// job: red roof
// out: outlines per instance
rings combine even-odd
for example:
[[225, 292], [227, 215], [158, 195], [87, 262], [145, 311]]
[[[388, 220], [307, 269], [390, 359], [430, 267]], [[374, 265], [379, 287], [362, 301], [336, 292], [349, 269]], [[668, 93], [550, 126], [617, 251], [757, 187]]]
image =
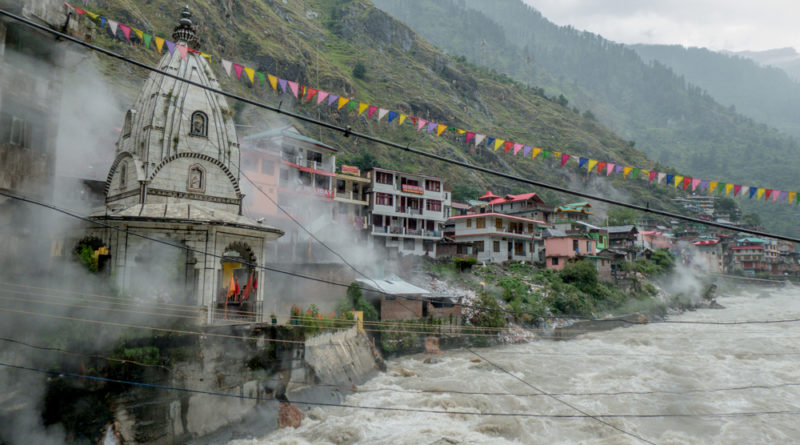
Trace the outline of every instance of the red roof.
[[693, 245], [698, 246], [717, 245], [720, 241], [718, 240], [701, 240], [703, 241], [698, 241], [693, 243]]
[[[492, 205], [497, 204], [501, 204], [510, 202], [525, 201], [538, 196], [534, 191], [530, 193], [523, 194], [517, 195], [513, 195], [509, 194], [504, 197], [498, 197], [488, 203]], [[538, 199], [541, 201], [541, 198]]]
[[541, 224], [546, 224], [546, 222], [532, 219], [514, 216], [498, 213], [480, 213], [478, 214], [473, 214], [461, 215], [453, 216], [449, 218], [451, 220], [456, 219], [473, 218], [477, 217], [494, 216], [498, 216], [514, 220], [527, 222]]
[[740, 246], [734, 246], [730, 247], [731, 250], [735, 250], [752, 249], [759, 250], [764, 248], [763, 246], [757, 245], [744, 245]]
[[488, 201], [500, 198], [499, 196], [495, 195], [490, 191], [487, 191], [484, 195], [478, 198], [478, 200], [484, 201]]

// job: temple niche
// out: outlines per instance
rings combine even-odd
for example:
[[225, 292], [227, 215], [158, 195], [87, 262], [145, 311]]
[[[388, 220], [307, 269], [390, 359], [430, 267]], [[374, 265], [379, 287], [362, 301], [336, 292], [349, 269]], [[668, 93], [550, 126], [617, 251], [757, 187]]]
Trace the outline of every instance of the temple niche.
[[[151, 73], [123, 120], [123, 129], [116, 144], [115, 159], [108, 173], [105, 190], [105, 207], [91, 214], [92, 219], [133, 233], [97, 226], [90, 228], [88, 236], [100, 240], [109, 249], [105, 267], [110, 267], [118, 288], [124, 293], [143, 299], [196, 306], [204, 309], [202, 317], [208, 324], [239, 320], [260, 321], [270, 299], [258, 267], [266, 263], [266, 244], [284, 235], [281, 230], [261, 224], [242, 215], [242, 194], [239, 183], [239, 149], [234, 124], [225, 98], [179, 80]], [[165, 52], [158, 65], [160, 69], [213, 88], [219, 87], [207, 60], [197, 52], [187, 52], [185, 60], [177, 50], [172, 54]], [[172, 36], [176, 43], [197, 50], [200, 44], [186, 6]], [[137, 233], [161, 242], [143, 239]]]

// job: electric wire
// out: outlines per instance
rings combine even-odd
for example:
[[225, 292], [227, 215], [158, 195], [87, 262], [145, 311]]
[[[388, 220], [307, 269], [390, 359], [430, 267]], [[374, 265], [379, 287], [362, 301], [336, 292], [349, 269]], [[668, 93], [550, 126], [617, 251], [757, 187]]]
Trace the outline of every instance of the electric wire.
[[[574, 414], [547, 414], [504, 412], [448, 411], [428, 409], [356, 405], [340, 403], [298, 401], [287, 401], [291, 404], [309, 406], [321, 406], [360, 410], [458, 415], [558, 419], [592, 419], [596, 420], [609, 419], [673, 418], [686, 418], [701, 417], [714, 418], [749, 417], [771, 415], [795, 415], [800, 414], [800, 410], [780, 410], [743, 412], [679, 414], [671, 413], [633, 414], [608, 414], [596, 415]], [[274, 397], [252, 396], [156, 384], [87, 375], [57, 370], [42, 369], [0, 362], [0, 366], [13, 369], [35, 372], [60, 377], [66, 377], [143, 387], [154, 389], [190, 393], [203, 394], [212, 396], [261, 401], [272, 401], [281, 402], [285, 401]], [[652, 443], [642, 438], [643, 442]]]
[[436, 160], [510, 180], [602, 202], [654, 214], [727, 230], [799, 243], [800, 239], [756, 230], [708, 221], [675, 213], [620, 201], [600, 196], [573, 190], [498, 171], [416, 149], [370, 135], [354, 131], [348, 126], [344, 127], [289, 111], [206, 85], [154, 67], [39, 24], [0, 8], [0, 14], [60, 38], [116, 59], [208, 91], [260, 108], [288, 116], [295, 119], [342, 133], [346, 136], [355, 136], [372, 142]]

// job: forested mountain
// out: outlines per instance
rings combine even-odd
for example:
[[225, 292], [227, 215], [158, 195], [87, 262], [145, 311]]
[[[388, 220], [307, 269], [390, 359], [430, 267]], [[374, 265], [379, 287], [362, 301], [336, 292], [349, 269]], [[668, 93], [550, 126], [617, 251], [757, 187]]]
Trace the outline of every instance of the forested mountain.
[[[636, 147], [662, 163], [678, 168], [683, 174], [764, 187], [793, 189], [797, 187], [796, 172], [800, 166], [800, 142], [719, 103], [702, 88], [692, 84], [661, 62], [645, 63], [633, 49], [593, 34], [555, 25], [520, 0], [375, 0], [376, 4], [407, 23], [418, 32], [452, 54], [462, 56], [476, 64], [483, 64], [534, 86], [544, 87], [548, 95], [564, 94], [569, 103], [588, 110], [602, 122], [626, 139], [635, 141]], [[771, 213], [771, 222], [781, 225], [784, 232], [798, 230], [793, 215], [787, 209], [747, 203], [752, 210]]]
[[[244, 74], [240, 79], [225, 74], [220, 58], [375, 106], [404, 113], [451, 126], [556, 151], [579, 154], [607, 161], [664, 170], [625, 140], [603, 127], [590, 116], [585, 117], [564, 106], [557, 98], [545, 97], [541, 91], [460, 59], [452, 59], [403, 24], [365, 0], [315, 0], [284, 2], [280, 0], [243, 0], [235, 2], [197, 1], [192, 8], [203, 43], [202, 50], [212, 54], [212, 65], [223, 88], [277, 106], [373, 134], [475, 164], [526, 177], [668, 209], [676, 209], [669, 199], [676, 194], [672, 188], [614, 175], [607, 178], [577, 170], [573, 161], [562, 169], [554, 159], [527, 158], [464, 143], [464, 136], [447, 130], [440, 138], [418, 130], [409, 122], [399, 125], [358, 113], [358, 108], [318, 105], [315, 100], [298, 103], [290, 93], [277, 94], [268, 86], [252, 85]], [[487, 188], [498, 194], [537, 190], [554, 205], [573, 198], [559, 195], [394, 150], [312, 126], [299, 124], [305, 133], [340, 148], [339, 159], [350, 163], [374, 159], [383, 167], [442, 176], [452, 186], [482, 194]], [[105, 0], [92, 11], [167, 38], [179, 17], [180, 8], [167, 0], [154, 0], [134, 6], [123, 0]], [[100, 58], [101, 68], [114, 90], [133, 96], [146, 75], [116, 61]], [[284, 118], [274, 113], [232, 103], [242, 133], [259, 131]], [[157, 52], [109, 38], [106, 32], [95, 32], [99, 43], [151, 64], [158, 60]]]
[[722, 105], [731, 106], [740, 113], [796, 137], [800, 136], [800, 83], [791, 79], [784, 71], [778, 68], [761, 66], [752, 60], [741, 57], [715, 52], [702, 48], [685, 48], [681, 46], [651, 45], [633, 45], [632, 48], [646, 61], [658, 61], [668, 66], [690, 82], [704, 89]]
[[783, 70], [794, 80], [800, 82], [800, 55], [795, 48], [781, 48], [761, 51], [747, 51], [733, 52], [732, 54], [747, 58], [755, 61], [762, 65], [775, 67]]

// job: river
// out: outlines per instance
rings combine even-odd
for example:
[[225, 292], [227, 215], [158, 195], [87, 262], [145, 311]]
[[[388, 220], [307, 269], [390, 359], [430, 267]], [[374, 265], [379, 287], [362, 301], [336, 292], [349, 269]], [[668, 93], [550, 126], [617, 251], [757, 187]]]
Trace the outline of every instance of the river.
[[[649, 442], [663, 444], [800, 443], [800, 323], [742, 324], [690, 324], [655, 323], [584, 334], [567, 341], [540, 340], [531, 343], [473, 350], [484, 359], [464, 349], [448, 351], [438, 356], [414, 355], [388, 361], [389, 371], [371, 379], [343, 402], [349, 405], [417, 410], [456, 411], [460, 414], [325, 407], [310, 408], [300, 428], [277, 430], [264, 437], [233, 441], [229, 445], [384, 443], [419, 445], [438, 444], [533, 444], [633, 444]], [[800, 318], [800, 290], [792, 288], [769, 291], [768, 299], [761, 289], [718, 299], [725, 309], [693, 311], [670, 317], [670, 321], [725, 322]], [[569, 407], [561, 400], [592, 416], [626, 415], [600, 419], [626, 432], [620, 432]], [[556, 397], [560, 402], [522, 383], [518, 378]], [[400, 368], [413, 371], [414, 375], [404, 376]], [[513, 376], [492, 365], [497, 364]]]

